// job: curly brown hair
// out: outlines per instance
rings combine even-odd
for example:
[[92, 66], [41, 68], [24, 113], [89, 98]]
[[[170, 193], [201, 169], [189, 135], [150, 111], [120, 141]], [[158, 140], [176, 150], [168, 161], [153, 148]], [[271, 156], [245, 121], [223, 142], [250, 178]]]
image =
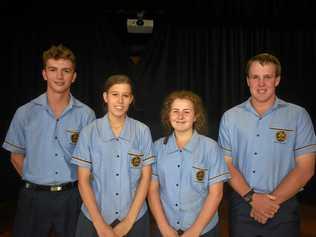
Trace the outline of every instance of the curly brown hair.
[[185, 90], [179, 90], [177, 91], [171, 92], [165, 99], [162, 107], [161, 114], [161, 120], [163, 128], [163, 135], [167, 138], [173, 131], [169, 118], [169, 116], [171, 109], [172, 103], [177, 99], [186, 99], [192, 102], [194, 108], [194, 112], [196, 117], [196, 121], [194, 122], [193, 127], [196, 130], [201, 134], [206, 134], [207, 132], [207, 120], [205, 111], [202, 100], [198, 95], [191, 91]]
[[73, 69], [75, 70], [76, 66], [76, 58], [73, 52], [68, 48], [61, 44], [57, 45], [59, 46], [52, 45], [48, 50], [44, 51], [42, 56], [43, 64], [43, 68], [45, 68], [48, 60], [50, 59], [54, 59], [56, 60], [60, 59], [69, 60], [71, 61], [73, 65]]

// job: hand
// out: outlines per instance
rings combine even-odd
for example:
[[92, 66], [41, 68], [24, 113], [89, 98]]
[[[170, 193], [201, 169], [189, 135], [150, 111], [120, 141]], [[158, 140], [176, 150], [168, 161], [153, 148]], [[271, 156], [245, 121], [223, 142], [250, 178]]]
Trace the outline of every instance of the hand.
[[176, 230], [174, 230], [169, 224], [167, 227], [161, 228], [164, 230], [160, 230], [162, 236], [165, 237], [179, 237], [179, 236]]
[[114, 232], [112, 228], [110, 226], [103, 223], [103, 224], [96, 225], [95, 228], [97, 232], [98, 236], [99, 237], [118, 237]]
[[124, 218], [121, 222], [114, 227], [113, 230], [118, 237], [122, 237], [128, 234], [128, 233], [131, 229], [133, 225], [133, 222], [129, 220], [126, 218]]
[[254, 219], [259, 223], [261, 224], [265, 224], [268, 220], [268, 217], [267, 217], [263, 215], [260, 214], [262, 213], [256, 212], [253, 208], [250, 213], [250, 216]]
[[200, 232], [197, 231], [191, 227], [185, 231], [181, 236], [182, 237], [198, 237], [200, 236]]
[[262, 224], [266, 223], [269, 218], [273, 218], [275, 214], [278, 210], [280, 206], [276, 203], [276, 199], [274, 196], [267, 194], [263, 194], [255, 193], [253, 196], [251, 206], [252, 204], [252, 209], [250, 215], [253, 218], [257, 221]]

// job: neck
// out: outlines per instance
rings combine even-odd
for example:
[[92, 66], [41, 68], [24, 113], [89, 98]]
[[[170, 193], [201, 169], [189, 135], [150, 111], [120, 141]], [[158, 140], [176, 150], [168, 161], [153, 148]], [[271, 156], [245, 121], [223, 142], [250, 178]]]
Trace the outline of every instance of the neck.
[[118, 117], [116, 117], [109, 113], [108, 116], [109, 122], [113, 132], [116, 137], [118, 137], [120, 134], [124, 126], [125, 122], [126, 116]]
[[176, 142], [177, 146], [181, 149], [183, 149], [190, 140], [193, 134], [193, 130], [191, 128], [190, 130], [181, 132], [175, 131]]
[[70, 100], [70, 94], [68, 93], [58, 94], [60, 93], [53, 93], [48, 90], [47, 93], [47, 97], [48, 103], [54, 114], [56, 118], [59, 118], [64, 110], [68, 105]]
[[262, 116], [272, 107], [275, 102], [276, 98], [276, 96], [274, 96], [271, 100], [263, 102], [256, 101], [252, 99], [250, 101], [253, 107], [260, 116]]

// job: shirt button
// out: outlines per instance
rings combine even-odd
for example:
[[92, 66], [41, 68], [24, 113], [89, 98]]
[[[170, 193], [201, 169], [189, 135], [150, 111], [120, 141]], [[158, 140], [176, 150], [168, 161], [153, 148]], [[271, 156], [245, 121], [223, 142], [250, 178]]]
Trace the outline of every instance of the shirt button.
[[56, 119], [56, 122], [59, 122], [59, 119]]
[[119, 155], [115, 156], [118, 158], [119, 158]]
[[178, 169], [180, 166], [181, 165], [177, 165]]
[[119, 214], [118, 210], [117, 212], [116, 210], [115, 214]]
[[178, 150], [181, 152], [182, 152], [182, 150]]
[[119, 176], [118, 172], [116, 175], [117, 176]]
[[254, 151], [254, 155], [257, 155], [259, 153], [255, 152]]
[[176, 184], [177, 188], [179, 185], [180, 184]]
[[178, 206], [177, 202], [175, 205], [176, 206]]
[[177, 220], [177, 224], [180, 224], [179, 220], [178, 222]]
[[114, 140], [119, 141], [119, 139], [117, 138]]
[[58, 174], [57, 170], [55, 173], [56, 174]]
[[115, 193], [116, 196], [120, 195], [118, 194], [120, 193]]
[[53, 137], [56, 139], [57, 139], [57, 136]]
[[259, 135], [261, 134], [256, 134], [257, 137], [261, 136]]
[[253, 170], [252, 173], [255, 173], [257, 171]]
[[58, 156], [58, 154], [56, 153], [53, 155]]

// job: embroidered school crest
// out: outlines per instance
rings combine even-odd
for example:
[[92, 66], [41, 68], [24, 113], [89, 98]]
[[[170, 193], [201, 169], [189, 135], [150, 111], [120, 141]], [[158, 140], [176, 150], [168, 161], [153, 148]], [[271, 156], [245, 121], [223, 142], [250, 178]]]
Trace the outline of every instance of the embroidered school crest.
[[282, 142], [286, 141], [287, 137], [287, 135], [285, 131], [281, 130], [282, 131], [277, 131], [276, 134], [276, 140], [280, 142]]
[[205, 171], [203, 170], [198, 170], [196, 173], [196, 179], [199, 181], [203, 181], [205, 176]]
[[71, 135], [71, 142], [74, 144], [76, 144], [79, 138], [79, 133], [77, 132], [73, 132]]
[[141, 162], [141, 158], [138, 156], [134, 156], [131, 161], [132, 166], [134, 167], [138, 167], [139, 166]]

